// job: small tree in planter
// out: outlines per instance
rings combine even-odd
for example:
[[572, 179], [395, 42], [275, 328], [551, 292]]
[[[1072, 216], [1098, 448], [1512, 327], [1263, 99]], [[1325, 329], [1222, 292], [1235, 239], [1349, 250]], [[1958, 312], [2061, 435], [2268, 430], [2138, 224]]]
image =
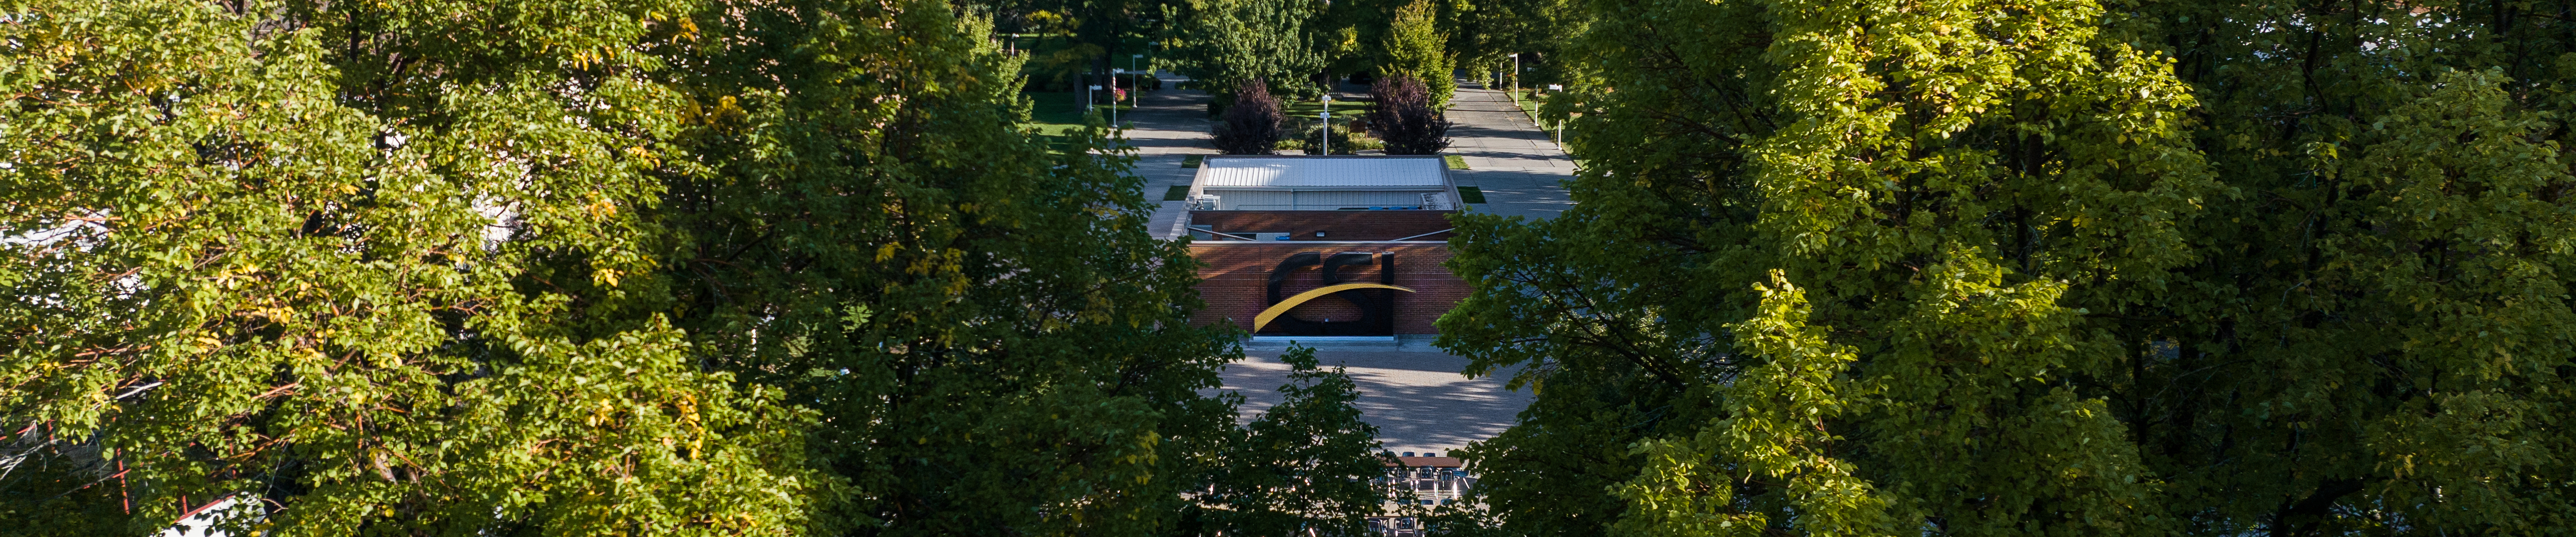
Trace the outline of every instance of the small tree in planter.
[[[1361, 130], [1349, 125], [1335, 124], [1329, 130], [1331, 138], [1329, 147], [1334, 155], [1355, 155], [1358, 151], [1384, 149], [1383, 144], [1378, 140], [1365, 134]], [[1308, 119], [1290, 130], [1298, 134], [1299, 143], [1295, 149], [1307, 155], [1319, 155], [1325, 146], [1323, 137], [1327, 131], [1317, 122]]]
[[1411, 75], [1398, 73], [1381, 78], [1371, 85], [1373, 102], [1367, 114], [1367, 125], [1383, 143], [1386, 153], [1392, 155], [1424, 155], [1437, 154], [1451, 144], [1446, 132], [1451, 125], [1433, 106], [1431, 93], [1424, 83]]
[[1212, 129], [1213, 142], [1222, 154], [1243, 155], [1264, 155], [1275, 154], [1275, 146], [1282, 137], [1282, 115], [1279, 102], [1267, 90], [1264, 81], [1256, 79], [1243, 82], [1236, 90], [1234, 103], [1225, 109], [1222, 120]]

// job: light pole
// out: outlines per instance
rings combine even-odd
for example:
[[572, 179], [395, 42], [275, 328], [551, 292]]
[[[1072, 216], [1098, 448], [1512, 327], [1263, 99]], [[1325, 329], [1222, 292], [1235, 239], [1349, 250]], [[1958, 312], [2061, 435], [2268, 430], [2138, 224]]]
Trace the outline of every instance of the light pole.
[[1520, 72], [1519, 57], [1519, 53], [1515, 53], [1507, 55], [1513, 60], [1513, 67], [1510, 78], [1510, 95], [1517, 107], [1519, 98], [1517, 91], [1517, 79]]
[[1322, 150], [1320, 154], [1326, 156], [1330, 155], [1329, 147], [1330, 131], [1330, 108], [1331, 96], [1328, 88], [1321, 98], [1322, 108], [1321, 116], [1323, 123], [1320, 146]]
[[[1136, 62], [1145, 55], [1141, 54], [1131, 54], [1130, 80], [1130, 92], [1131, 106], [1141, 109], [1141, 98], [1143, 87], [1137, 74], [1141, 72], [1136, 70]], [[1149, 42], [1149, 47], [1153, 44]]]
[[1126, 72], [1125, 70], [1113, 68], [1110, 83], [1113, 95], [1113, 101], [1111, 109], [1111, 124], [1114, 130], [1118, 126], [1117, 117], [1118, 108], [1117, 107], [1115, 87], [1115, 77]]

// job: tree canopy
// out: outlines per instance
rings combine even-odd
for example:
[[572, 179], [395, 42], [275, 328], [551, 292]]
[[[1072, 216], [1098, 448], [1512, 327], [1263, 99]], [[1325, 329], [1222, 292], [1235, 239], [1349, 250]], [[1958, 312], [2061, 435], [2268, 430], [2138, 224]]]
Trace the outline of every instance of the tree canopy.
[[1452, 55], [1445, 47], [1448, 40], [1440, 29], [1438, 12], [1431, 0], [1415, 0], [1396, 9], [1383, 45], [1386, 58], [1383, 70], [1390, 76], [1400, 75], [1418, 80], [1427, 87], [1433, 109], [1444, 108], [1454, 93], [1457, 84], [1451, 74], [1453, 67]]
[[1294, 81], [1304, 81], [1324, 68], [1325, 56], [1307, 36], [1307, 23], [1314, 17], [1308, 3], [1285, 0], [1205, 0], [1190, 11], [1179, 26], [1179, 35], [1172, 38], [1174, 60], [1181, 63], [1176, 72], [1199, 82], [1197, 86], [1218, 96], [1216, 101], [1230, 105], [1245, 83], [1267, 83], [1265, 92], [1284, 93], [1293, 97], [1314, 95], [1315, 88]]
[[1368, 510], [1347, 499], [1366, 491], [1379, 459], [1338, 371], [1302, 372], [1291, 405], [1247, 427], [1215, 386], [1215, 367], [1240, 356], [1234, 329], [1193, 326], [1195, 266], [1180, 244], [1152, 239], [1133, 165], [1096, 121], [1081, 147], [1056, 153], [1029, 130], [1014, 60], [985, 38], [990, 23], [937, 1], [605, 1], [583, 3], [37, 2], [0, 9], [8, 54], [0, 94], [0, 406], [10, 434], [0, 461], [0, 527], [40, 535], [132, 534], [159, 531], [182, 513], [229, 499], [232, 535], [705, 535], [1197, 534], [1180, 516], [1217, 483], [1245, 483], [1229, 460], [1304, 461], [1311, 483], [1275, 483], [1231, 509], [1277, 513], [1264, 524], [1343, 524]]
[[1105, 54], [1164, 27], [1191, 75], [1256, 97], [1239, 117], [1276, 131], [1274, 91], [1327, 70], [1370, 68], [1421, 101], [1379, 111], [1424, 119], [1452, 92], [1450, 69], [1511, 51], [1551, 53], [1569, 88], [1548, 101], [1585, 166], [1567, 185], [1578, 204], [1548, 221], [1461, 214], [1451, 267], [1477, 290], [1440, 322], [1442, 346], [1536, 394], [1516, 426], [1470, 449], [1482, 505], [1443, 507], [1438, 530], [1460, 535], [2567, 535], [2576, 525], [2576, 312], [2563, 271], [2576, 269], [2576, 182], [2567, 145], [2576, 111], [2576, 1], [2464, 2], [1581, 0], [953, 4], [939, 0], [222, 1], [20, 0], [0, 12], [0, 481], [0, 526], [28, 535], [142, 534], [210, 506], [237, 535], [1361, 535], [1389, 492], [1352, 380], [1294, 348], [1283, 403], [1248, 421], [1215, 381], [1242, 333], [1196, 322], [1195, 265], [1181, 243], [1153, 239], [1134, 159], [1097, 120], [1058, 149], [1029, 130], [1021, 62], [990, 40], [995, 18], [1051, 18]]
[[1662, 535], [1753, 534], [2563, 534], [2570, 526], [2569, 335], [2570, 183], [2564, 151], [2566, 27], [2556, 4], [1967, 2], [1953, 4], [1589, 1], [1586, 32], [1567, 46], [1574, 90], [1551, 104], [1587, 165], [1569, 185], [1578, 204], [1552, 221], [1465, 216], [1453, 267], [1480, 289], [1442, 321], [1443, 345], [1488, 369], [1520, 363], [1539, 398], [1514, 429], [1469, 451], [1487, 474], [1484, 495], [1508, 533]]

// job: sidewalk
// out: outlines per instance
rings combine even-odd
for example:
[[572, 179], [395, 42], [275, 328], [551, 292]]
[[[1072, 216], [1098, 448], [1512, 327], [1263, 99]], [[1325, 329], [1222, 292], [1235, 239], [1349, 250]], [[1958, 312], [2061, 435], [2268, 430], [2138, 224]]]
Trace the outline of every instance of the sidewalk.
[[1147, 92], [1141, 96], [1141, 105], [1118, 118], [1121, 123], [1131, 127], [1122, 131], [1140, 155], [1153, 156], [1165, 155], [1216, 154], [1214, 147], [1208, 140], [1211, 123], [1204, 115], [1211, 96], [1204, 91], [1175, 89], [1180, 79], [1167, 79], [1162, 90]]
[[1121, 124], [1131, 127], [1122, 131], [1139, 156], [1134, 173], [1144, 180], [1142, 193], [1148, 201], [1160, 204], [1148, 221], [1148, 230], [1158, 238], [1169, 239], [1178, 234], [1177, 221], [1184, 210], [1183, 201], [1160, 201], [1170, 186], [1186, 186], [1192, 183], [1196, 170], [1182, 167], [1184, 159], [1191, 155], [1212, 155], [1218, 153], [1208, 140], [1211, 122], [1205, 118], [1206, 107], [1212, 96], [1203, 91], [1175, 89], [1181, 79], [1167, 77], [1163, 90], [1144, 93], [1138, 107], [1120, 118]]
[[1571, 178], [1575, 169], [1573, 160], [1517, 108], [1504, 91], [1483, 89], [1471, 82], [1462, 80], [1446, 116], [1455, 124], [1449, 132], [1454, 142], [1447, 153], [1463, 156], [1469, 170], [1452, 170], [1452, 176], [1460, 186], [1476, 186], [1485, 193], [1488, 204], [1469, 204], [1470, 211], [1542, 219], [1552, 218], [1573, 204], [1561, 182]]
[[[1363, 412], [1364, 420], [1378, 428], [1378, 438], [1389, 451], [1449, 451], [1498, 435], [1514, 424], [1517, 415], [1534, 399], [1532, 392], [1507, 390], [1504, 385], [1520, 368], [1508, 368], [1489, 377], [1469, 378], [1457, 373], [1465, 368], [1469, 359], [1447, 354], [1419, 339], [1399, 344], [1321, 344], [1315, 354], [1323, 367], [1343, 366], [1362, 392], [1354, 405]], [[1292, 367], [1278, 359], [1287, 346], [1277, 343], [1247, 343], [1245, 359], [1228, 365], [1221, 374], [1222, 389], [1236, 391], [1246, 398], [1241, 419], [1247, 420], [1283, 401], [1276, 388], [1286, 384]]]

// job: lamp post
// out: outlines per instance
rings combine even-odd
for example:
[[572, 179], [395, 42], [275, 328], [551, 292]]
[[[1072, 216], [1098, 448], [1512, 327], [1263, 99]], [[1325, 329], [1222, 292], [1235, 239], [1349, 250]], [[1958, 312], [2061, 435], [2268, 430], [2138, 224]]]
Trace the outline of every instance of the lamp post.
[[1113, 68], [1110, 83], [1113, 95], [1113, 100], [1111, 110], [1111, 125], [1113, 129], [1117, 128], [1118, 124], [1117, 120], [1118, 104], [1116, 100], [1117, 95], [1115, 91], [1115, 76], [1126, 73], [1126, 70]]
[[1517, 53], [1507, 55], [1513, 60], [1513, 68], [1510, 79], [1510, 95], [1517, 105], [1518, 101], [1517, 86], [1517, 79], [1520, 72], [1519, 54]]
[[[1131, 54], [1131, 65], [1130, 69], [1131, 77], [1130, 90], [1131, 100], [1131, 106], [1141, 108], [1141, 94], [1143, 89], [1141, 85], [1141, 80], [1136, 77], [1136, 73], [1140, 73], [1136, 69], [1136, 64], [1138, 60], [1145, 56], [1142, 54]], [[1153, 43], [1149, 42], [1149, 48]]]
[[1331, 96], [1328, 88], [1321, 98], [1322, 108], [1321, 116], [1323, 123], [1320, 139], [1321, 155], [1330, 156], [1329, 146], [1330, 132], [1330, 108]]

